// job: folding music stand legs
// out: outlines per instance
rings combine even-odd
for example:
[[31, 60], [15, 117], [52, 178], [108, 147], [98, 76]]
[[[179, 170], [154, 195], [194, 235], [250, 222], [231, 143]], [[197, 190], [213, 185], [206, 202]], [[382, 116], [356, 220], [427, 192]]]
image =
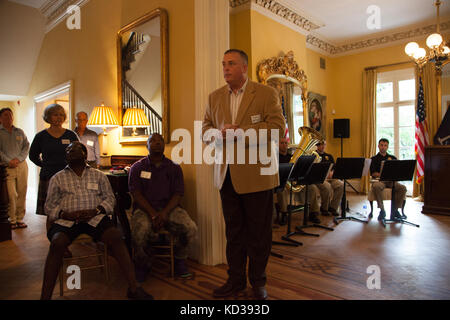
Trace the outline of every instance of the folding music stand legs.
[[397, 210], [399, 209], [398, 207], [396, 211], [395, 208], [395, 181], [392, 181], [392, 185], [391, 204], [391, 208], [390, 219], [386, 219], [384, 218], [380, 220], [385, 228], [387, 223], [397, 223], [408, 224], [416, 227], [420, 227], [420, 225], [416, 224], [413, 223], [406, 220], [406, 216], [404, 214], [399, 216], [396, 216]]
[[308, 198], [308, 193], [309, 185], [305, 185], [305, 201], [304, 214], [303, 225], [299, 226], [296, 226], [296, 232], [293, 234], [299, 235], [310, 236], [314, 236], [318, 237], [321, 235], [317, 234], [308, 233], [304, 231], [302, 230], [304, 229], [313, 227], [318, 228], [322, 228], [331, 231], [335, 230], [334, 229], [329, 227], [320, 225], [315, 223], [310, 225], [308, 224], [309, 216], [309, 208], [310, 206]]
[[295, 231], [291, 233], [291, 215], [293, 212], [293, 208], [295, 212], [300, 210], [300, 206], [293, 206], [292, 203], [292, 186], [291, 184], [290, 193], [290, 198], [288, 208], [288, 216], [287, 227], [287, 231], [286, 235], [282, 236], [282, 240], [290, 242], [291, 243], [276, 243], [279, 244], [286, 245], [293, 246], [291, 245], [298, 246], [303, 245], [303, 243], [292, 239], [290, 239], [290, 237], [297, 234]]
[[341, 217], [334, 217], [334, 223], [337, 224], [341, 221], [343, 220], [345, 221], [347, 220], [352, 221], [356, 221], [366, 223], [368, 223], [368, 221], [359, 219], [352, 216], [347, 216], [346, 211], [347, 213], [346, 206], [347, 202], [346, 195], [346, 179], [344, 179], [344, 188], [343, 197], [341, 203]]

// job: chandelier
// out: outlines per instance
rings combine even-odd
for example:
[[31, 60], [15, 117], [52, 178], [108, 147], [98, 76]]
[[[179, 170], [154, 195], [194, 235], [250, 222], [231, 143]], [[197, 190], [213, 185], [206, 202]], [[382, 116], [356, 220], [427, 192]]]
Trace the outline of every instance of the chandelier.
[[421, 68], [428, 62], [434, 62], [438, 71], [441, 67], [443, 62], [449, 58], [450, 48], [447, 46], [440, 33], [439, 11], [439, 7], [442, 1], [436, 0], [435, 4], [437, 11], [437, 23], [436, 32], [428, 36], [426, 40], [426, 44], [430, 49], [428, 55], [424, 48], [420, 48], [416, 42], [412, 42], [408, 43], [405, 47], [405, 53], [412, 58], [417, 65]]

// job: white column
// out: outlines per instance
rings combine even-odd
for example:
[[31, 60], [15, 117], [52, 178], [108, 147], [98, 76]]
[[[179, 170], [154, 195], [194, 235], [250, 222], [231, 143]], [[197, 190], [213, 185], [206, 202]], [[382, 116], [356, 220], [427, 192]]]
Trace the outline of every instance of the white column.
[[[209, 93], [224, 85], [221, 62], [223, 58], [223, 54], [229, 47], [229, 0], [195, 0], [195, 88], [196, 120], [202, 120], [204, 115]], [[196, 166], [196, 178], [198, 238], [195, 248], [195, 256], [201, 264], [211, 265], [226, 263], [225, 247], [226, 249], [225, 228], [219, 192], [213, 185], [213, 166], [202, 164]]]

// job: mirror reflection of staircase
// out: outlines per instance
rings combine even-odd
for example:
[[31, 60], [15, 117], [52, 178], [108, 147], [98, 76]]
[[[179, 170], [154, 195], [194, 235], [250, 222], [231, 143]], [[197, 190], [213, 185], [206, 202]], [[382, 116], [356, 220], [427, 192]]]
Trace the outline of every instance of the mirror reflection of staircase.
[[137, 33], [133, 31], [134, 32], [130, 32], [128, 40], [122, 48], [122, 74], [124, 75], [122, 83], [122, 110], [123, 114], [128, 108], [136, 108], [143, 109], [150, 123], [150, 127], [137, 128], [138, 135], [148, 135], [156, 132], [162, 134], [162, 118], [160, 113], [155, 110], [143, 96], [127, 79], [130, 79], [137, 69], [152, 39], [150, 35]]

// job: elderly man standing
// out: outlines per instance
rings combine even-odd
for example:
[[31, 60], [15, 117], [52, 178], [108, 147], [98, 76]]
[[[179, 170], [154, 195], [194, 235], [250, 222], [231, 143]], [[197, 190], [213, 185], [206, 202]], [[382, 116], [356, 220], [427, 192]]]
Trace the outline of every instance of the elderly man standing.
[[[220, 191], [226, 230], [226, 253], [228, 265], [228, 279], [226, 283], [213, 291], [213, 296], [218, 298], [236, 295], [245, 290], [247, 285], [247, 259], [249, 260], [248, 275], [255, 299], [267, 299], [268, 295], [265, 287], [266, 281], [265, 271], [271, 248], [272, 233], [273, 189], [279, 185], [278, 167], [274, 173], [262, 174], [269, 165], [262, 163], [261, 158], [254, 162], [248, 161], [240, 164], [235, 155], [235, 159], [222, 159], [221, 163], [216, 163], [214, 169], [214, 184]], [[222, 63], [224, 78], [228, 84], [210, 93], [203, 123], [203, 134], [209, 130], [221, 132], [214, 142], [209, 143], [223, 144], [225, 150], [237, 149], [240, 129], [250, 134], [254, 133], [258, 136], [278, 130], [278, 134], [271, 139], [279, 140], [285, 130], [285, 121], [276, 89], [248, 80], [248, 55], [241, 50], [232, 49], [225, 51]], [[261, 141], [256, 145], [245, 144], [245, 159], [249, 159], [250, 151], [271, 151], [272, 140], [265, 143]], [[227, 132], [238, 136], [232, 139], [227, 139]], [[270, 156], [276, 159], [277, 155], [271, 152]]]
[[93, 237], [95, 241], [101, 241], [111, 249], [112, 254], [118, 262], [129, 284], [127, 295], [129, 299], [144, 300], [150, 300], [154, 298], [137, 285], [133, 265], [119, 230], [115, 228], [109, 216], [113, 211], [115, 199], [111, 186], [106, 176], [101, 172], [86, 165], [87, 153], [86, 147], [80, 142], [76, 141], [71, 143], [66, 149], [66, 158], [68, 165], [51, 178], [48, 191], [48, 196], [45, 203], [45, 211], [49, 218], [50, 227], [46, 235], [51, 242], [45, 266], [41, 298], [46, 300], [51, 298], [56, 279], [61, 266], [64, 252], [73, 240], [81, 234], [87, 234]]
[[100, 163], [100, 149], [99, 144], [98, 137], [97, 133], [91, 130], [86, 127], [88, 121], [88, 117], [87, 113], [81, 111], [76, 114], [76, 120], [77, 126], [74, 131], [78, 134], [81, 142], [86, 146], [88, 153], [87, 159], [87, 163], [93, 168], [97, 168]]
[[20, 129], [13, 126], [14, 119], [12, 110], [9, 108], [4, 108], [0, 110], [0, 117], [2, 125], [0, 128], [0, 161], [8, 166], [6, 170], [7, 172], [7, 186], [9, 198], [9, 218], [12, 229], [21, 228], [25, 228], [28, 226], [22, 221], [25, 215], [28, 171], [28, 167], [25, 160], [28, 155], [30, 145], [24, 132]]
[[149, 155], [133, 164], [129, 174], [129, 188], [134, 200], [134, 209], [130, 224], [135, 254], [134, 260], [136, 267], [136, 276], [138, 281], [143, 282], [150, 268], [150, 261], [145, 249], [151, 241], [158, 240], [158, 231], [164, 228], [175, 237], [175, 275], [182, 277], [190, 277], [185, 261], [188, 256], [188, 246], [194, 238], [197, 232], [197, 226], [186, 211], [180, 207], [180, 202], [184, 193], [184, 185], [182, 168], [164, 156], [165, 143], [162, 136], [155, 132], [148, 138], [147, 145]]

